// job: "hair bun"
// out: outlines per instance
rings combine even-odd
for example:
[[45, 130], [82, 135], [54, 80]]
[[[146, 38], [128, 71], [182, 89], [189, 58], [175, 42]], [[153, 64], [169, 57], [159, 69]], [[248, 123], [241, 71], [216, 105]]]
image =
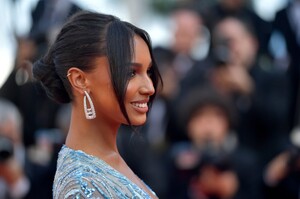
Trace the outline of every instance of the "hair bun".
[[35, 62], [33, 66], [33, 75], [36, 80], [40, 81], [46, 92], [49, 97], [55, 101], [59, 103], [67, 103], [71, 101], [71, 100], [60, 77], [58, 75], [55, 69], [55, 65], [53, 61], [46, 61], [45, 57], [44, 57]]

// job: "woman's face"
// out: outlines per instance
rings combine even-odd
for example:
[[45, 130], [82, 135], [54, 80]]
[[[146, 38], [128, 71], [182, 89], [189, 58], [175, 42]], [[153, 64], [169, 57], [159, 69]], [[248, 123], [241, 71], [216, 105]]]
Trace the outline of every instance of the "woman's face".
[[[144, 41], [144, 40], [137, 36], [134, 36], [134, 48], [135, 50], [133, 59], [131, 65], [131, 73], [123, 75], [129, 75], [130, 77], [126, 92], [124, 104], [129, 118], [132, 125], [141, 125], [145, 123], [146, 119], [146, 114], [148, 111], [148, 104], [150, 96], [154, 94], [155, 90], [149, 73], [152, 61], [148, 47]], [[114, 92], [110, 77], [108, 58], [102, 57], [96, 59], [96, 68], [90, 75], [93, 82], [90, 90], [92, 99], [96, 110], [97, 118], [109, 123], [124, 124], [128, 124], [124, 116], [121, 111]]]
[[131, 62], [131, 77], [127, 88], [125, 100], [125, 106], [130, 120], [133, 125], [140, 125], [146, 122], [146, 114], [148, 111], [148, 104], [150, 96], [154, 94], [155, 90], [152, 81], [150, 77], [151, 75], [150, 70], [152, 66], [152, 61], [148, 47], [143, 39], [139, 37], [135, 36], [134, 39], [134, 43], [135, 51], [132, 64]]

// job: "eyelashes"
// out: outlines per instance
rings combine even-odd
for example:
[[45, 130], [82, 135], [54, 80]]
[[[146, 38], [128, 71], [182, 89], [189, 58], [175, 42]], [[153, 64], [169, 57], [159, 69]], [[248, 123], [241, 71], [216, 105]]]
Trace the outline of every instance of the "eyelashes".
[[131, 78], [133, 78], [136, 74], [136, 70], [130, 70], [129, 74], [127, 75]]
[[147, 71], [148, 76], [151, 77], [152, 77], [152, 76], [154, 72], [152, 67], [149, 67]]
[[[128, 77], [132, 78], [135, 77], [138, 71], [138, 70], [135, 69], [131, 69], [128, 74]], [[147, 70], [147, 74], [150, 78], [153, 74], [153, 68], [151, 67], [150, 66]]]

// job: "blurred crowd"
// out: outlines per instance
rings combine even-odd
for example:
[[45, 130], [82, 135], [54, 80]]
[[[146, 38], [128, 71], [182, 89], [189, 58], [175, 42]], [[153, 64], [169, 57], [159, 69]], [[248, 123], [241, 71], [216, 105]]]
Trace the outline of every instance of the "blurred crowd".
[[[300, 0], [290, 0], [286, 7], [278, 11], [272, 21], [265, 21], [254, 12], [247, 0], [220, 0], [204, 9], [200, 0], [184, 0], [175, 4], [167, 15], [172, 21], [174, 28], [168, 32], [173, 39], [169, 45], [154, 46], [154, 54], [164, 82], [154, 103], [146, 124], [133, 133], [131, 128], [124, 126], [120, 129], [118, 143], [120, 152], [130, 167], [162, 198], [215, 199], [300, 199], [300, 101], [299, 97], [300, 57]], [[68, 0], [40, 0], [32, 11], [32, 25], [29, 33], [26, 37], [18, 38], [18, 50], [13, 71], [0, 89], [0, 199], [31, 198], [52, 198], [52, 184], [56, 167], [57, 154], [68, 131], [70, 112], [69, 105], [56, 104], [48, 98], [39, 84], [32, 78], [31, 71], [32, 63], [45, 52], [68, 17], [82, 8]], [[275, 35], [279, 35], [286, 45], [286, 53], [279, 53], [282, 49], [277, 48]], [[207, 48], [208, 43], [207, 53], [203, 56], [203, 49]]]

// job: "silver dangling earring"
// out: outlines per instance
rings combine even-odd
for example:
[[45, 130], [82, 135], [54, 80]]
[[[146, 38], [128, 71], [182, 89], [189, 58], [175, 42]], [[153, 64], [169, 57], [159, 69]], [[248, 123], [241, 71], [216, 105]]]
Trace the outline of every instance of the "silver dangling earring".
[[[84, 110], [86, 119], [90, 120], [96, 118], [96, 114], [94, 106], [90, 96], [89, 95], [87, 91], [84, 91], [85, 94], [84, 99]], [[88, 109], [87, 100], [85, 99], [88, 99], [88, 102], [90, 106]]]

